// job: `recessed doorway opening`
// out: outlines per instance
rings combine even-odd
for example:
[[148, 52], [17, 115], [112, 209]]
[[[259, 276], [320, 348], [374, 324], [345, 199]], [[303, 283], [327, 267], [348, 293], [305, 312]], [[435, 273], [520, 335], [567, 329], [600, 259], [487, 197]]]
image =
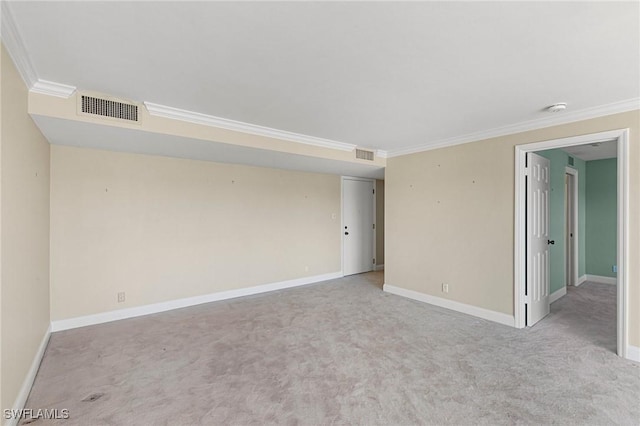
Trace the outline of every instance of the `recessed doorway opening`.
[[[531, 321], [541, 319], [549, 309], [550, 300], [549, 283], [549, 273], [548, 250], [553, 240], [548, 239], [548, 223], [543, 216], [545, 205], [548, 210], [548, 189], [546, 195], [544, 179], [548, 179], [548, 161], [534, 153], [538, 151], [615, 141], [617, 152], [617, 210], [616, 247], [617, 291], [616, 302], [617, 306], [616, 331], [617, 355], [630, 358], [628, 350], [628, 270], [628, 181], [629, 177], [628, 156], [628, 128], [606, 132], [534, 143], [516, 146], [515, 155], [515, 208], [514, 283], [514, 304], [515, 324], [518, 329], [533, 325]], [[577, 240], [566, 246], [566, 256], [574, 258], [565, 264], [567, 281], [577, 284], [575, 254]], [[571, 212], [572, 226], [575, 231], [575, 220], [576, 203]], [[577, 185], [577, 174], [575, 180], [570, 182], [573, 178], [567, 178], [567, 185]], [[533, 191], [537, 191], [536, 199], [531, 198]], [[539, 180], [539, 189], [533, 184]], [[538, 209], [537, 213], [531, 209]]]

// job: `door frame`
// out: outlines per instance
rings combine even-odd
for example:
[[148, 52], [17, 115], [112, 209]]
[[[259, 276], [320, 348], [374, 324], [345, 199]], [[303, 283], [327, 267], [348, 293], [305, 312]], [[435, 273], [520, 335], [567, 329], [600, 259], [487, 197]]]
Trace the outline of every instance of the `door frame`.
[[[347, 176], [341, 176], [341, 182], [340, 209], [341, 213], [340, 228], [341, 254], [341, 274], [344, 278], [344, 257], [345, 253], [344, 246], [344, 234], [343, 236], [344, 228], [344, 180], [350, 180], [363, 181], [372, 183], [373, 191], [373, 202], [372, 206], [373, 216], [373, 223], [375, 227], [373, 230], [373, 255], [375, 259], [377, 257], [376, 248], [377, 219], [376, 214], [376, 179]], [[375, 270], [375, 265], [374, 263], [371, 270]]]
[[[572, 280], [573, 282], [573, 286], [578, 286], [579, 273], [578, 269], [579, 263], [579, 207], [578, 203], [579, 199], [579, 174], [578, 170], [569, 166], [565, 166], [565, 177], [567, 174], [572, 175], [573, 183], [572, 194], [566, 194], [567, 200], [571, 196], [573, 207], [572, 221], [573, 223], [573, 244], [571, 254], [572, 263], [574, 268]], [[564, 266], [565, 270], [565, 278], [567, 275], [567, 267], [568, 263], [566, 257], [565, 258]], [[569, 230], [565, 228], [565, 245], [568, 239], [567, 236]], [[565, 207], [565, 221], [567, 216], [566, 205]], [[565, 288], [569, 285], [566, 281], [565, 283]], [[565, 248], [565, 256], [566, 256], [567, 251]]]
[[618, 266], [617, 279], [617, 354], [622, 357], [629, 358], [628, 347], [628, 283], [629, 275], [627, 269], [629, 262], [629, 172], [628, 157], [629, 129], [618, 129], [609, 131], [572, 137], [562, 138], [520, 145], [515, 145], [515, 177], [514, 282], [514, 323], [516, 328], [525, 328], [525, 314], [524, 299], [526, 280], [526, 249], [525, 245], [526, 239], [525, 201], [526, 197], [525, 184], [525, 168], [526, 154], [530, 152], [600, 142], [617, 140], [617, 262]]

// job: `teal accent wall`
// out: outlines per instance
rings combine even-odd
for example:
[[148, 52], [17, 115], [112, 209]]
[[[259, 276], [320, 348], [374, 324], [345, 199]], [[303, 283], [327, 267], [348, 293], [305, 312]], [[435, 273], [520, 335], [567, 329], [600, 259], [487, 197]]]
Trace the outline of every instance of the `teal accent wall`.
[[586, 274], [586, 267], [587, 263], [586, 258], [586, 248], [587, 244], [586, 235], [586, 200], [587, 172], [586, 161], [574, 158], [574, 168], [578, 170], [578, 248], [579, 252], [578, 269], [578, 277], [581, 277]]
[[578, 266], [579, 276], [585, 275], [586, 266], [586, 246], [585, 242], [586, 222], [586, 163], [582, 160], [574, 158], [574, 166], [569, 165], [569, 155], [560, 149], [536, 152], [540, 155], [550, 160], [550, 185], [551, 189], [550, 198], [550, 239], [555, 240], [555, 244], [550, 246], [550, 289], [551, 293], [565, 286], [564, 254], [565, 250], [565, 207], [564, 203], [565, 179], [565, 167], [569, 166], [578, 171], [578, 249], [579, 253]]
[[615, 277], [616, 273], [612, 272], [612, 268], [617, 262], [616, 258], [617, 250], [617, 158], [610, 159], [589, 161], [585, 164], [587, 169], [586, 190], [586, 273], [589, 274], [610, 277]]

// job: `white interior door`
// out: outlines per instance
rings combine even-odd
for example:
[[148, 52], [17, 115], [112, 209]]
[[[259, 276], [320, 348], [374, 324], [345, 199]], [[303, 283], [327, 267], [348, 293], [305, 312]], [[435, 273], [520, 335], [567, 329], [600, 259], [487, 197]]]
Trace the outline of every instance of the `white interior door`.
[[546, 316], [549, 312], [549, 244], [554, 242], [549, 241], [549, 225], [550, 161], [543, 157], [533, 153], [527, 153], [527, 274], [525, 299], [527, 316], [527, 326], [531, 326]]
[[345, 276], [373, 270], [374, 206], [374, 181], [343, 178], [343, 272]]

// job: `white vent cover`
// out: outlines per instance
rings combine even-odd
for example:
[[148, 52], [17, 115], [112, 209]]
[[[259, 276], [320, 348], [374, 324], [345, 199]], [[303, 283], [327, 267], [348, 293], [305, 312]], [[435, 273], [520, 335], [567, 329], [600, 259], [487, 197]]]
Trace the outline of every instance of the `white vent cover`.
[[374, 152], [360, 149], [356, 149], [356, 158], [371, 161], [375, 160], [374, 159]]
[[83, 114], [95, 115], [105, 117], [132, 122], [139, 122], [138, 106], [136, 104], [124, 102], [118, 100], [91, 96], [85, 95], [80, 96], [79, 108], [79, 112]]

